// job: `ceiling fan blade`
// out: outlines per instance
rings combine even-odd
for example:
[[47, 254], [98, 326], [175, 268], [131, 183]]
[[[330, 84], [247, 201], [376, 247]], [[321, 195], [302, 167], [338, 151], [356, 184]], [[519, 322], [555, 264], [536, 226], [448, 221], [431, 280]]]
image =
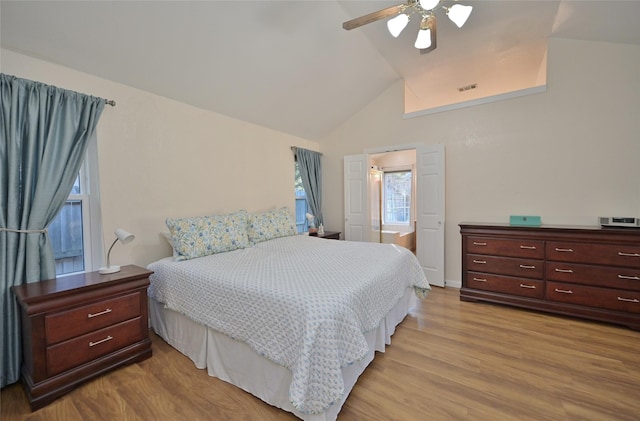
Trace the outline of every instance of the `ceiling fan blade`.
[[422, 49], [420, 49], [420, 54], [425, 54], [430, 52], [436, 49], [437, 47], [437, 34], [436, 32], [437, 28], [436, 19], [435, 15], [432, 15], [427, 22], [430, 30], [431, 30], [431, 44], [428, 48]]
[[343, 29], [348, 30], [354, 29], [367, 24], [392, 16], [399, 14], [404, 11], [407, 5], [405, 4], [398, 5], [367, 14], [357, 18], [348, 21], [343, 23]]

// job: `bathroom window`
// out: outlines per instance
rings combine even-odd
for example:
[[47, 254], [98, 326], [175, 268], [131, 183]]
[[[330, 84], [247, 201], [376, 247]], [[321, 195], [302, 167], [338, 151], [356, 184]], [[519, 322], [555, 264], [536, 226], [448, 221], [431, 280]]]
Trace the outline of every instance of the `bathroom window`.
[[402, 170], [398, 171], [384, 171], [383, 193], [384, 197], [383, 220], [385, 224], [390, 224], [409, 225], [411, 218], [411, 212], [412, 174], [411, 170]]

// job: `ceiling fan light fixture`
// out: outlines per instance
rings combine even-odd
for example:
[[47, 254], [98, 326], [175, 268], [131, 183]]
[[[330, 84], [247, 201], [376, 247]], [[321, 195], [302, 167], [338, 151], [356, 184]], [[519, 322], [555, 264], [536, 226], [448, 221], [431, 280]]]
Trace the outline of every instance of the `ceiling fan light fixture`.
[[388, 29], [393, 37], [398, 37], [399, 35], [404, 29], [407, 25], [409, 21], [409, 16], [403, 13], [391, 19], [387, 23]]
[[420, 29], [414, 45], [416, 49], [425, 49], [430, 47], [431, 45], [431, 30], [429, 29]]
[[450, 20], [456, 24], [460, 28], [465, 24], [470, 15], [473, 8], [472, 6], [463, 5], [459, 4], [456, 4], [448, 8], [446, 13]]
[[419, 0], [420, 7], [424, 9], [425, 10], [431, 10], [437, 6], [440, 2], [440, 0]]

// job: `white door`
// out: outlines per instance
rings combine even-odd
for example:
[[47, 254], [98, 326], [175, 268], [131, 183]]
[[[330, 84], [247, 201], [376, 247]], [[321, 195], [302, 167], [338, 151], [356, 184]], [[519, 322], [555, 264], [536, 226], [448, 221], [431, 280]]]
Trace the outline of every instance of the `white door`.
[[348, 155], [344, 157], [344, 196], [345, 218], [345, 231], [344, 239], [350, 241], [367, 241], [369, 229], [368, 224], [367, 191], [367, 182], [368, 168], [366, 155]]
[[445, 287], [444, 264], [445, 266], [444, 251], [445, 225], [445, 189], [444, 176], [445, 172], [444, 145], [417, 146], [416, 157], [417, 185], [417, 211], [416, 234], [416, 255], [430, 284]]

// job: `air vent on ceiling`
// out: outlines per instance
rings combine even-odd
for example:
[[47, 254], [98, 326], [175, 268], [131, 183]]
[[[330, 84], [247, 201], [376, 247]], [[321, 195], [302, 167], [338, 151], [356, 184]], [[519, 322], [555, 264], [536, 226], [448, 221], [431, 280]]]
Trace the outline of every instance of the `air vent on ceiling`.
[[477, 83], [475, 83], [461, 87], [458, 88], [458, 91], [461, 92], [467, 91], [469, 90], [476, 89], [477, 87]]

